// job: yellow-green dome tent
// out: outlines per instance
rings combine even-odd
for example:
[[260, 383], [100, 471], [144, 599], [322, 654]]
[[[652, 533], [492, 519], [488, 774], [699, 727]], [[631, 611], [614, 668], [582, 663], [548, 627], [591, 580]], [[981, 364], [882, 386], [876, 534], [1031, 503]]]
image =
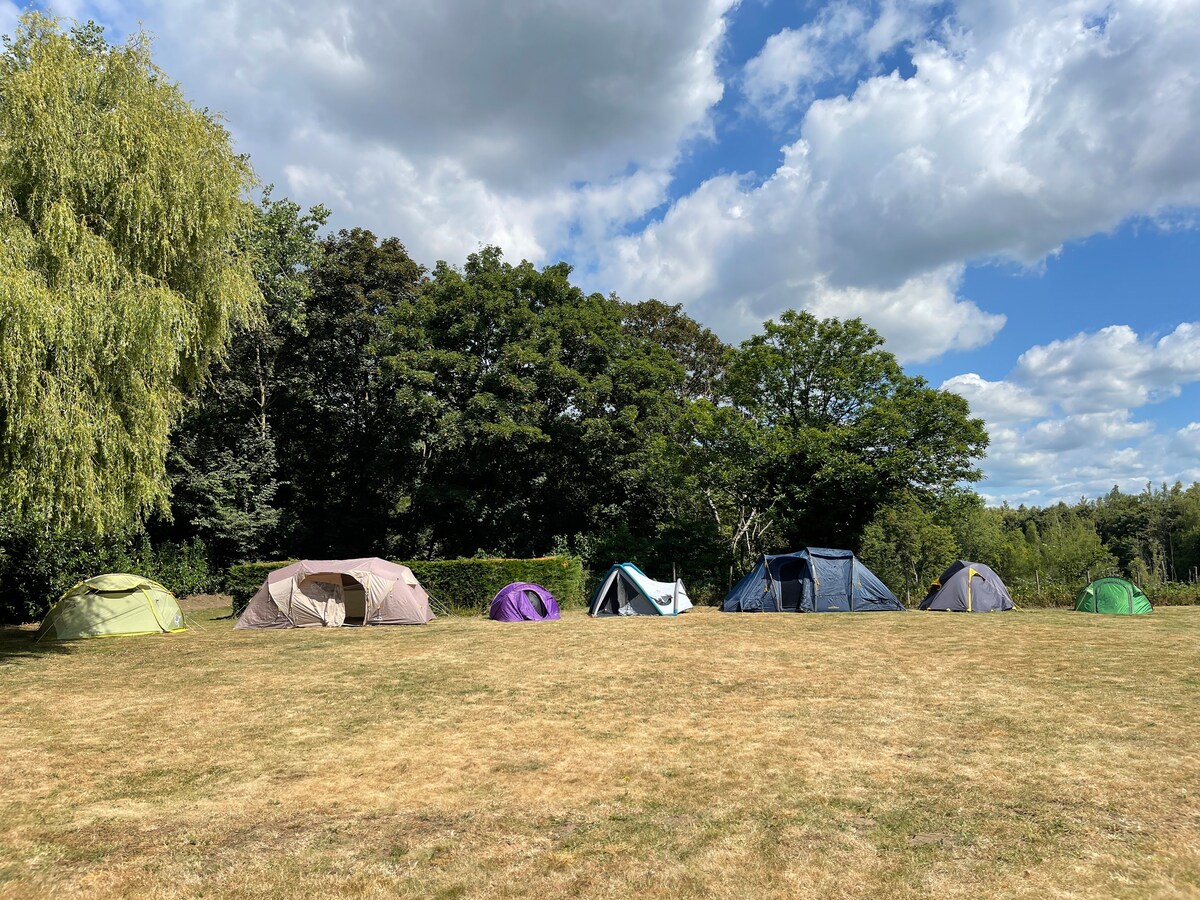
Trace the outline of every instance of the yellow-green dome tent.
[[181, 632], [186, 630], [182, 613], [174, 595], [163, 586], [149, 579], [129, 574], [105, 574], [83, 581], [69, 590], [51, 607], [38, 631], [36, 640], [59, 640]]

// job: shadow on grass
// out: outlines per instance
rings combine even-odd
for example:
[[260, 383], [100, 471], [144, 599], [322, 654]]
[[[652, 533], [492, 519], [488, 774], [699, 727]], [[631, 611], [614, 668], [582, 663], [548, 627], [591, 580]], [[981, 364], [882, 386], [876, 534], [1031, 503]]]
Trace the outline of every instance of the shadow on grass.
[[71, 652], [67, 642], [47, 640], [35, 643], [36, 632], [34, 629], [5, 626], [0, 628], [0, 664], [20, 659], [56, 655], [65, 655]]

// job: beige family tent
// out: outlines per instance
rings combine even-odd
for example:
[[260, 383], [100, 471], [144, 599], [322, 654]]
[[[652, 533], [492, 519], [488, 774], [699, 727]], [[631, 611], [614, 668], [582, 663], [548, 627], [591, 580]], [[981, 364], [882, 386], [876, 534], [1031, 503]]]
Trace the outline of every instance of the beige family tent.
[[271, 572], [239, 618], [236, 629], [258, 629], [308, 627], [339, 627], [345, 624], [380, 625], [423, 624], [434, 619], [426, 593], [409, 568], [377, 558], [346, 560], [303, 560]]
[[159, 583], [136, 575], [117, 573], [97, 576], [79, 583], [65, 593], [50, 609], [39, 628], [36, 640], [63, 640], [181, 632], [186, 630], [182, 613], [174, 595]]

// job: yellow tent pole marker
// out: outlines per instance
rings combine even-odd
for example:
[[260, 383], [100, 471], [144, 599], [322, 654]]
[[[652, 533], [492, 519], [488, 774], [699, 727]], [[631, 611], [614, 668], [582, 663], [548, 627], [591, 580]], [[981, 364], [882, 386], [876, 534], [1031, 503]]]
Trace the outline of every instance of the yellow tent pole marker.
[[973, 568], [969, 568], [968, 578], [967, 601], [967, 612], [973, 612], [972, 603], [972, 594], [971, 579], [977, 575], [977, 574]]
[[144, 631], [140, 632], [127, 632], [112, 634], [82, 635], [77, 638], [72, 638], [75, 640], [91, 640], [130, 637], [154, 635], [163, 633], [160, 631]]

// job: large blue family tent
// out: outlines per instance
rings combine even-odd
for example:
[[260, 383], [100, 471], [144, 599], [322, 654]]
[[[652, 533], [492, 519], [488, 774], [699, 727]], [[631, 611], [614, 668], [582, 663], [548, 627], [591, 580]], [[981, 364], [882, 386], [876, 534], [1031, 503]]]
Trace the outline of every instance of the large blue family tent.
[[903, 611], [904, 607], [894, 595], [851, 551], [809, 547], [793, 553], [762, 556], [756, 566], [734, 586], [724, 599], [722, 609], [727, 612], [782, 612]]

